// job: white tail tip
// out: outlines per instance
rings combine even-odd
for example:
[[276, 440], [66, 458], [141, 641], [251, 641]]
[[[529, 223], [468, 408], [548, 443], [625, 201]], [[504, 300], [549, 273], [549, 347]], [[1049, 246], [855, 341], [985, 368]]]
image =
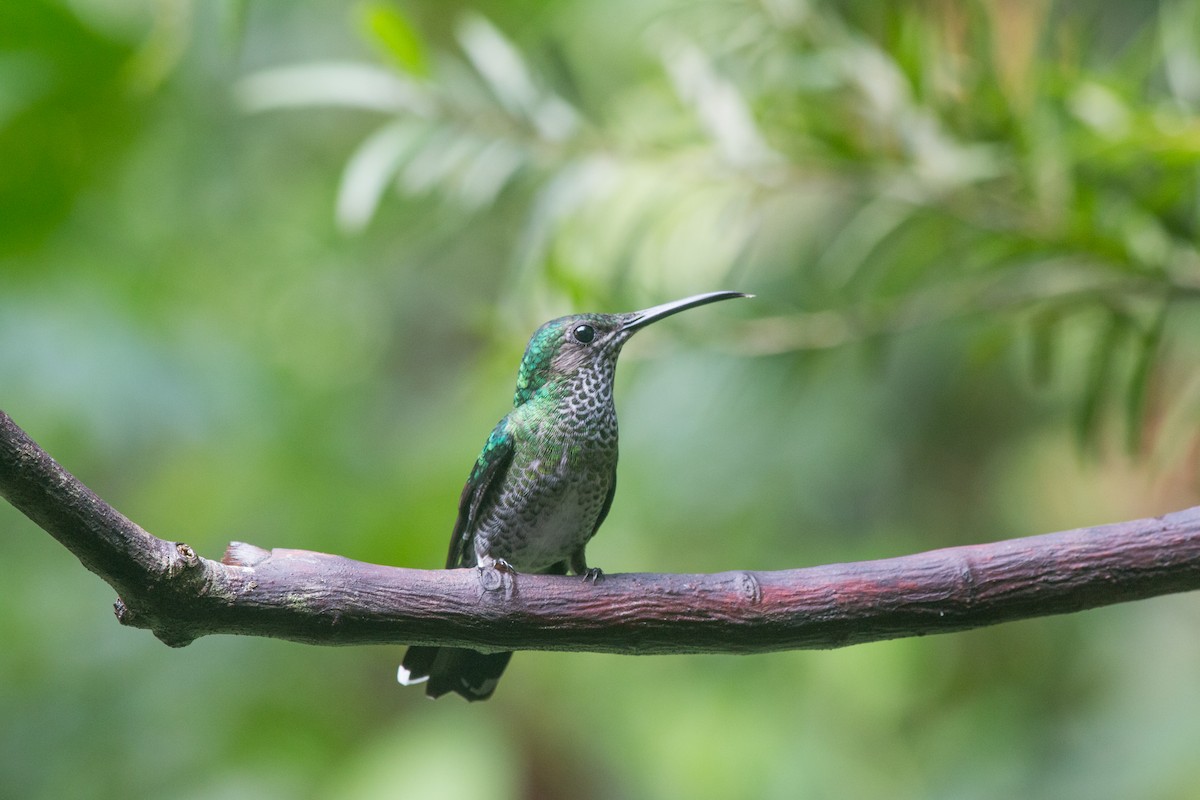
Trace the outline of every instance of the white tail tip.
[[417, 678], [413, 678], [410, 672], [402, 665], [398, 667], [397, 678], [398, 683], [404, 686], [411, 686], [421, 684], [428, 680], [428, 675]]

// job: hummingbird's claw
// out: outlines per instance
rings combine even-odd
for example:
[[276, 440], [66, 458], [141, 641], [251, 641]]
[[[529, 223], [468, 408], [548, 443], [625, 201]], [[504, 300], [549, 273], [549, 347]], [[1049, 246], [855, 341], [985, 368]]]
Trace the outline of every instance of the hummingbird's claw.
[[[503, 588], [507, 592], [512, 584], [512, 580], [518, 573], [505, 559], [495, 559], [488, 562], [478, 564], [477, 569], [480, 582], [485, 591], [496, 591]], [[510, 580], [506, 581], [505, 576], [509, 576]]]
[[603, 581], [605, 576], [601, 569], [593, 567], [586, 570], [583, 576], [584, 582], [589, 582], [593, 584], [597, 584]]

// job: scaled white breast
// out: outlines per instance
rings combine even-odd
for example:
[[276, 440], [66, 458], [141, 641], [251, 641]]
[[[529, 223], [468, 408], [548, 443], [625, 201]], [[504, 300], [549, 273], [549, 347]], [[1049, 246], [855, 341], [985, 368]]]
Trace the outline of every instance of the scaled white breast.
[[547, 505], [524, 533], [522, 545], [519, 553], [513, 552], [513, 561], [532, 571], [547, 567], [566, 558], [585, 541], [593, 526], [598, 509], [588, 507], [582, 500], [579, 483], [575, 481], [569, 481], [555, 501]]

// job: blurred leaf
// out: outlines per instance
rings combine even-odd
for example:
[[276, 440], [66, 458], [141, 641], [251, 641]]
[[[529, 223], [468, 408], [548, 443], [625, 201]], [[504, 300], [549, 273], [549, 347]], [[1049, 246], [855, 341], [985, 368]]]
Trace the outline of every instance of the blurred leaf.
[[235, 87], [236, 98], [245, 111], [256, 112], [292, 107], [341, 106], [384, 112], [409, 113], [424, 117], [432, 114], [434, 110], [430, 99], [420, 87], [408, 80], [391, 72], [372, 65], [352, 63], [324, 62], [263, 70], [240, 80]]
[[406, 194], [419, 194], [437, 189], [452, 192], [462, 166], [485, 145], [482, 141], [468, 132], [441, 130], [426, 138], [421, 147], [413, 151], [411, 158], [407, 160], [399, 177], [399, 185]]
[[358, 6], [359, 18], [368, 35], [382, 46], [385, 53], [402, 69], [415, 77], [422, 78], [429, 76], [429, 65], [424, 44], [417, 30], [396, 5], [388, 2], [365, 2]]
[[464, 165], [457, 183], [457, 195], [468, 209], [479, 208], [493, 203], [499, 194], [516, 176], [529, 160], [528, 154], [517, 145], [504, 139], [497, 139], [486, 144]]
[[1162, 4], [1159, 22], [1159, 29], [1163, 53], [1165, 73], [1173, 95], [1182, 103], [1188, 104], [1194, 109], [1200, 105], [1200, 4], [1182, 0]]
[[539, 90], [520, 52], [493, 24], [479, 14], [469, 13], [462, 17], [457, 27], [457, 33], [460, 44], [478, 73], [486, 82], [495, 97], [512, 116], [524, 119], [533, 124], [540, 135], [550, 141], [560, 141], [574, 133], [578, 125], [578, 115], [566, 102], [550, 93]]
[[736, 85], [718, 74], [704, 52], [690, 41], [676, 35], [663, 43], [661, 56], [679, 97], [694, 109], [697, 117], [716, 146], [722, 158], [734, 164], [768, 166], [778, 162], [778, 156], [767, 146], [758, 129], [748, 105]]
[[341, 228], [348, 232], [357, 232], [363, 229], [373, 216], [385, 190], [389, 186], [419, 134], [418, 130], [403, 120], [385, 125], [365, 140], [347, 162], [339, 188], [337, 200], [337, 219]]
[[1062, 310], [1056, 306], [1034, 312], [1030, 322], [1030, 370], [1032, 380], [1035, 386], [1046, 387], [1054, 377], [1056, 347], [1060, 334], [1060, 326], [1063, 316]]
[[1138, 453], [1142, 446], [1142, 438], [1145, 424], [1146, 406], [1151, 378], [1157, 363], [1170, 304], [1170, 300], [1163, 300], [1161, 306], [1154, 316], [1149, 327], [1139, 335], [1135, 341], [1136, 349], [1134, 367], [1130, 378], [1126, 406], [1126, 449], [1132, 454]]
[[855, 279], [866, 269], [868, 262], [878, 249], [886, 245], [887, 238], [907, 222], [920, 209], [908, 203], [899, 203], [889, 196], [867, 201], [853, 212], [838, 228], [825, 247], [812, 270], [826, 277], [826, 281], [834, 289], [845, 288], [855, 283]]
[[1121, 313], [1111, 312], [1105, 330], [1094, 342], [1088, 361], [1088, 371], [1077, 419], [1076, 429], [1079, 442], [1085, 447], [1094, 443], [1104, 408], [1113, 390], [1115, 364], [1120, 346], [1131, 329], [1128, 319]]

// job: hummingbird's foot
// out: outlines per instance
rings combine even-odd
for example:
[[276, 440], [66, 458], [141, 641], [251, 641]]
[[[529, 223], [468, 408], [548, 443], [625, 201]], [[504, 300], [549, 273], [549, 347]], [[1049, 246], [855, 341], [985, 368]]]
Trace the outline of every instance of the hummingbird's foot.
[[589, 582], [593, 584], [597, 584], [603, 581], [605, 576], [601, 569], [593, 567], [586, 570], [583, 575], [584, 582]]
[[490, 592], [504, 590], [506, 594], [512, 591], [515, 577], [518, 573], [505, 559], [490, 559], [482, 561], [477, 565], [478, 577], [483, 590]]

